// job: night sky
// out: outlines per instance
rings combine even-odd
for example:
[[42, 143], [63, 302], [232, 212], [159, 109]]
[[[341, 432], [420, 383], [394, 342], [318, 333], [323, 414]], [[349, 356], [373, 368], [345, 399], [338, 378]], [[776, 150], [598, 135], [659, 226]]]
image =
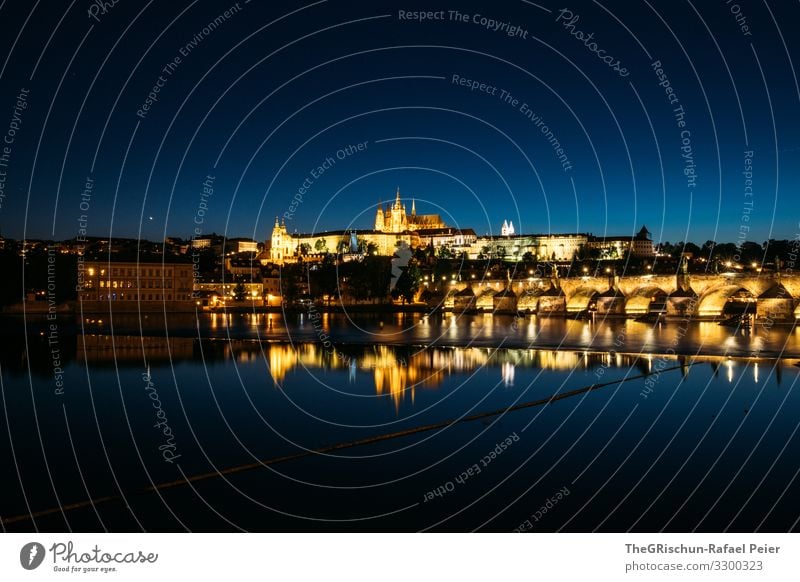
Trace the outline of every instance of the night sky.
[[[796, 66], [800, 61], [800, 3], [766, 0], [568, 2], [508, 0], [467, 3], [200, 1], [117, 2], [0, 0], [0, 87], [0, 196], [0, 230], [5, 237], [66, 239], [77, 235], [81, 217], [89, 235], [159, 239], [212, 233], [268, 239], [276, 215], [285, 217], [290, 232], [372, 227], [377, 202], [392, 200], [398, 185], [409, 210], [414, 197], [418, 213], [440, 213], [449, 224], [497, 234], [504, 219], [512, 219], [518, 233], [581, 232], [630, 236], [646, 223], [656, 241], [728, 241], [796, 237], [800, 218], [800, 97]], [[87, 179], [92, 179], [91, 195], [81, 202]], [[432, 11], [423, 22], [413, 12]]]

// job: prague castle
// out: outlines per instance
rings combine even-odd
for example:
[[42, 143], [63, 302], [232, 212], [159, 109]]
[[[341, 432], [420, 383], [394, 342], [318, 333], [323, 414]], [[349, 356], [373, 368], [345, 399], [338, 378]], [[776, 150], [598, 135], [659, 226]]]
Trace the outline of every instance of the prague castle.
[[375, 254], [391, 256], [400, 244], [404, 243], [412, 248], [443, 245], [457, 247], [467, 247], [476, 240], [475, 233], [469, 229], [458, 229], [447, 226], [438, 214], [418, 215], [413, 199], [411, 205], [411, 215], [407, 214], [406, 206], [402, 201], [400, 191], [398, 187], [394, 203], [384, 211], [382, 205], [378, 204], [373, 230], [345, 230], [303, 234], [287, 232], [285, 223], [276, 217], [268, 247], [269, 261], [278, 264], [297, 261], [299, 257], [305, 256], [322, 255], [329, 252], [345, 254], [363, 252], [369, 247]]
[[378, 203], [373, 230], [343, 230], [301, 234], [288, 232], [285, 223], [276, 218], [263, 260], [278, 264], [323, 256], [330, 252], [344, 255], [370, 252], [377, 255], [392, 256], [399, 245], [405, 244], [412, 248], [433, 248], [438, 254], [441, 247], [446, 247], [449, 256], [476, 259], [495, 257], [519, 261], [530, 255], [539, 260], [568, 261], [590, 249], [601, 258], [612, 259], [621, 258], [627, 253], [640, 258], [655, 257], [655, 249], [645, 226], [634, 236], [608, 236], [598, 237], [584, 233], [554, 234], [516, 234], [513, 222], [504, 220], [500, 235], [477, 236], [474, 230], [450, 227], [436, 214], [417, 214], [415, 200], [411, 200], [411, 214], [407, 213], [398, 187], [394, 202], [384, 210], [382, 204]]
[[405, 204], [401, 204], [400, 191], [398, 186], [395, 202], [384, 212], [379, 202], [378, 206], [374, 228], [375, 232], [394, 233], [399, 233], [407, 231], [418, 231], [422, 230], [446, 228], [447, 226], [438, 214], [424, 215], [416, 215], [415, 201], [412, 198], [412, 207], [411, 214], [407, 216]]

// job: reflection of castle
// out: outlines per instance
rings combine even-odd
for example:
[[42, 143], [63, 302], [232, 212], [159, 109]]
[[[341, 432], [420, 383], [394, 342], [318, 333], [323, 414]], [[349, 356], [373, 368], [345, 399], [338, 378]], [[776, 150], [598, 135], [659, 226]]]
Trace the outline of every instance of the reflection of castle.
[[448, 375], [468, 373], [481, 368], [499, 368], [500, 377], [506, 386], [513, 386], [516, 368], [529, 368], [547, 370], [574, 370], [580, 368], [610, 367], [629, 368], [635, 366], [645, 372], [649, 362], [636, 354], [632, 355], [556, 350], [509, 349], [490, 351], [483, 348], [431, 348], [408, 355], [398, 348], [383, 345], [352, 349], [345, 352], [327, 349], [318, 344], [273, 344], [263, 348], [269, 362], [270, 372], [276, 384], [282, 384], [289, 373], [300, 367], [307, 370], [324, 369], [350, 371], [352, 381], [358, 373], [372, 374], [376, 394], [389, 397], [397, 408], [405, 399], [413, 404], [417, 388], [435, 389], [439, 387]]

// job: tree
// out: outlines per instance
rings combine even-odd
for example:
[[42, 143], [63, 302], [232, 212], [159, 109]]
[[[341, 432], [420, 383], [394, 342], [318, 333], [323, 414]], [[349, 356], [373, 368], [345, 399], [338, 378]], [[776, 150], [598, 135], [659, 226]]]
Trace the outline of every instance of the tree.
[[327, 254], [317, 269], [309, 273], [309, 291], [313, 298], [317, 298], [327, 296], [327, 301], [329, 305], [332, 298], [337, 292], [339, 283], [336, 263], [333, 255]]
[[420, 284], [421, 272], [416, 263], [412, 261], [405, 267], [392, 292], [393, 298], [402, 298], [404, 304], [412, 302], [414, 296], [419, 288]]
[[292, 264], [288, 265], [284, 265], [281, 270], [281, 291], [282, 297], [285, 303], [290, 305], [296, 301], [300, 294], [300, 284], [299, 280], [302, 276], [304, 272], [300, 264]]
[[702, 249], [697, 245], [690, 242], [683, 245], [682, 252], [687, 253], [691, 253], [693, 257], [698, 257], [702, 253]]
[[311, 247], [309, 243], [301, 243], [298, 248], [300, 256], [308, 256], [308, 254], [310, 254]]
[[740, 261], [748, 264], [755, 262], [760, 264], [764, 258], [765, 252], [761, 245], [753, 242], [745, 241], [740, 246], [739, 251]]
[[325, 240], [321, 238], [316, 241], [314, 246], [315, 250], [319, 253], [327, 253], [328, 251], [327, 244]]
[[392, 269], [390, 257], [379, 257], [375, 256], [366, 258], [364, 262], [364, 267], [366, 271], [372, 274], [370, 278], [370, 296], [374, 299], [385, 299], [391, 278], [391, 273]]
[[722, 243], [714, 245], [713, 254], [713, 258], [714, 258], [725, 263], [734, 261], [736, 256], [738, 256], [738, 249], [734, 243]]
[[247, 291], [245, 285], [241, 282], [236, 284], [233, 290], [233, 296], [236, 301], [242, 301], [246, 299]]
[[443, 244], [438, 248], [437, 255], [438, 259], [450, 259], [453, 255], [451, 250], [448, 246]]
[[352, 261], [342, 266], [342, 270], [347, 281], [348, 290], [356, 300], [379, 300], [385, 297], [391, 275], [391, 261], [390, 257], [374, 256], [367, 256], [361, 261]]

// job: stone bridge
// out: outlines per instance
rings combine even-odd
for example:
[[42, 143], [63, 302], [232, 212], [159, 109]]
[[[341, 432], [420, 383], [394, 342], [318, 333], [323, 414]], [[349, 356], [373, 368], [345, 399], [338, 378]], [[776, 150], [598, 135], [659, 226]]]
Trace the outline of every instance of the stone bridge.
[[578, 313], [595, 309], [598, 313], [632, 316], [660, 313], [670, 316], [690, 316], [708, 318], [719, 318], [745, 312], [755, 314], [759, 319], [793, 320], [800, 317], [800, 274], [752, 274], [727, 273], [721, 274], [650, 275], [614, 277], [580, 277], [557, 279], [536, 278], [466, 282], [453, 282], [449, 286], [445, 307], [456, 310], [513, 311], [560, 313]]

